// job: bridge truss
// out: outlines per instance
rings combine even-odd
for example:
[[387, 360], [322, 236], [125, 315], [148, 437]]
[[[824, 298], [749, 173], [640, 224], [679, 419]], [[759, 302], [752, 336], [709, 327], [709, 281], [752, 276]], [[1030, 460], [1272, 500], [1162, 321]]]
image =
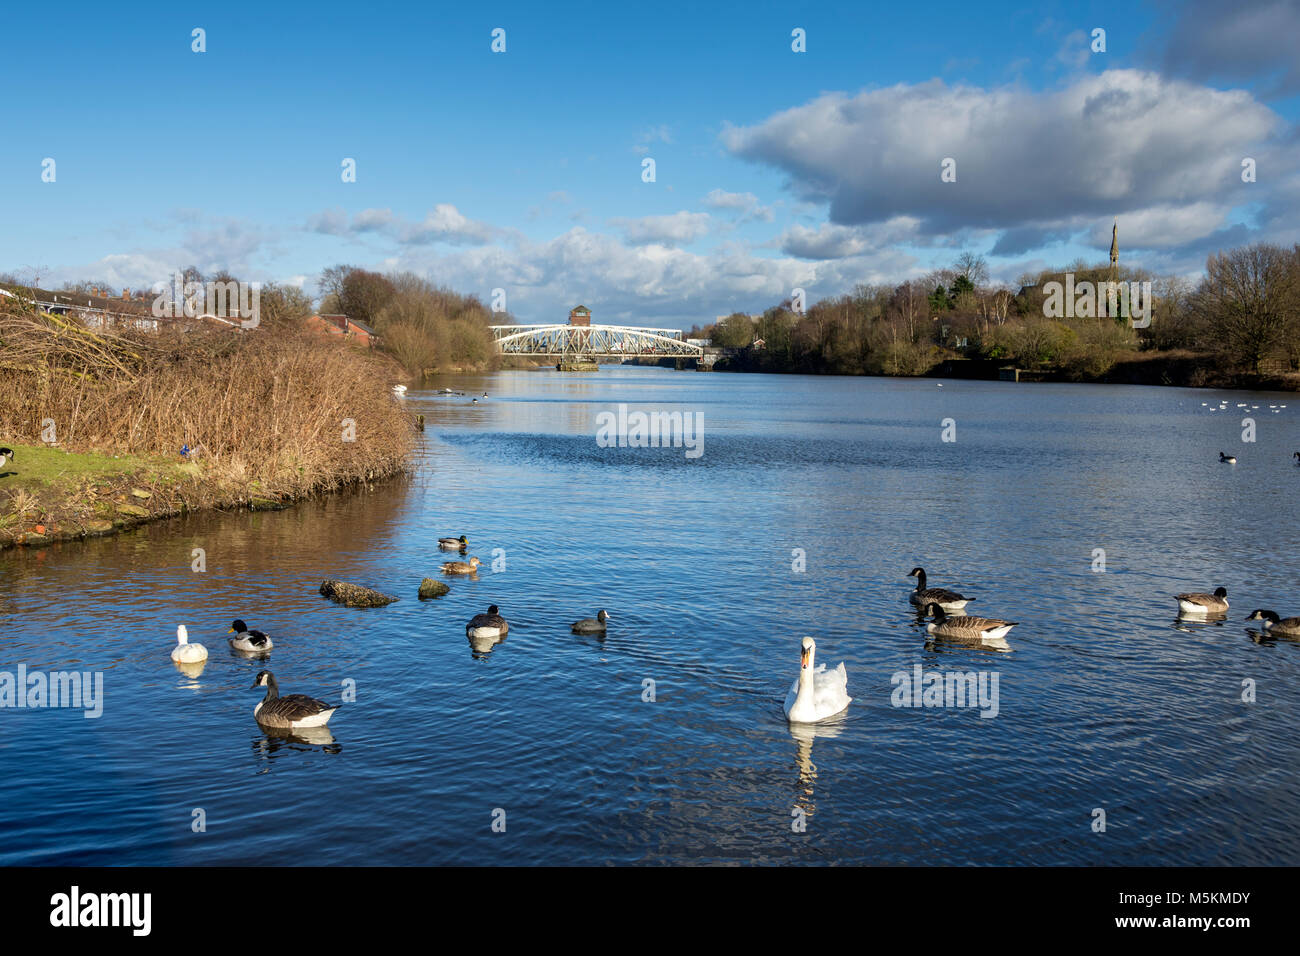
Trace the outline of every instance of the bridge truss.
[[636, 357], [653, 356], [702, 357], [704, 348], [684, 342], [681, 330], [598, 325], [584, 326], [565, 324], [492, 326], [491, 331], [501, 354], [544, 356]]

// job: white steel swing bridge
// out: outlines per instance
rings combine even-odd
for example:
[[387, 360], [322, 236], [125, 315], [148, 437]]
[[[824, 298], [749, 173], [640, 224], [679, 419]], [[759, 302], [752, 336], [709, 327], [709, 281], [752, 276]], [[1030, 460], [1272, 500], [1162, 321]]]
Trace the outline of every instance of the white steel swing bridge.
[[490, 327], [499, 352], [507, 355], [597, 358], [678, 357], [702, 358], [704, 354], [704, 348], [684, 341], [682, 330], [600, 325], [547, 324], [543, 325], [510, 325]]

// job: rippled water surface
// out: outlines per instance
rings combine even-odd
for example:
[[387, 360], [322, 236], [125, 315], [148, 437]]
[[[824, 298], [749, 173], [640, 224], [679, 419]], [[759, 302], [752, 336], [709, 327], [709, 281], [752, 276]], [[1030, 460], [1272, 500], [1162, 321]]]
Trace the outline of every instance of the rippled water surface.
[[[1242, 620], [1255, 606], [1298, 614], [1296, 396], [1151, 388], [709, 374], [608, 366], [598, 373], [513, 372], [438, 381], [467, 395], [410, 392], [405, 404], [429, 419], [413, 478], [279, 512], [190, 518], [99, 541], [0, 553], [0, 669], [102, 671], [104, 715], [87, 721], [78, 710], [0, 710], [0, 864], [815, 862], [1032, 864], [1297, 863], [1300, 849], [1300, 643], [1263, 638]], [[969, 611], [1018, 621], [1005, 652], [927, 641], [906, 601], [916, 563], [941, 585], [978, 597]], [[792, 730], [781, 714], [804, 634], [816, 637], [819, 661], [846, 663], [853, 703], [838, 721]], [[323, 739], [269, 737], [254, 723], [252, 677], [270, 666], [286, 691], [334, 699], [356, 682]], [[703, 414], [704, 451], [598, 447], [597, 415], [618, 407]], [[893, 674], [923, 670], [997, 672], [998, 710], [893, 707]], [[435, 538], [464, 532], [486, 568], [437, 601], [417, 601], [416, 586], [444, 560]], [[325, 576], [362, 582], [402, 596], [386, 609], [343, 609], [316, 594]], [[1223, 623], [1178, 623], [1173, 593], [1227, 586], [1232, 609]], [[488, 651], [471, 648], [463, 625], [491, 602], [510, 620], [509, 639]], [[237, 616], [274, 636], [268, 664], [229, 651], [224, 630]], [[212, 653], [199, 677], [182, 675], [168, 658], [178, 623]], [[568, 623], [605, 607], [613, 617], [605, 639], [571, 636]], [[1244, 416], [1257, 420], [1257, 442], [1241, 442]], [[191, 571], [192, 548], [205, 549], [207, 573]], [[954, 418], [956, 442], [941, 442], [942, 419]]]

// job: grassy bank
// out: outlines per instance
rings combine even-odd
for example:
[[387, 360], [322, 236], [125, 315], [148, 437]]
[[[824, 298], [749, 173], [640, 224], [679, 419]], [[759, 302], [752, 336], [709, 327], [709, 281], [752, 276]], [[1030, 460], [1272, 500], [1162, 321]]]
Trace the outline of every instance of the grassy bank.
[[[398, 371], [390, 360], [321, 338], [288, 331], [235, 333], [226, 329], [115, 333], [89, 329], [70, 319], [13, 311], [0, 314], [0, 444], [15, 448], [16, 458], [0, 471], [0, 546], [101, 533], [189, 510], [231, 507], [268, 507], [402, 472], [416, 437], [412, 421], [388, 388]], [[189, 446], [192, 455], [182, 460], [181, 446]]]

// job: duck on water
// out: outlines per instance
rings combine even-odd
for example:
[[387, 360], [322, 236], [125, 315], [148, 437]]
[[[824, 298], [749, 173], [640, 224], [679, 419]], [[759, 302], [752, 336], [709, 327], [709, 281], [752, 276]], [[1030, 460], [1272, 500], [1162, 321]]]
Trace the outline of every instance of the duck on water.
[[255, 706], [254, 715], [260, 726], [280, 729], [291, 729], [321, 727], [326, 725], [337, 707], [303, 694], [279, 695], [278, 684], [271, 671], [262, 671], [257, 674], [254, 684], [249, 688], [267, 687], [265, 698]]
[[959, 593], [943, 588], [928, 588], [926, 571], [918, 565], [908, 575], [917, 579], [916, 589], [909, 595], [909, 602], [919, 608], [924, 608], [931, 603], [940, 605], [945, 610], [951, 612], [961, 612], [967, 604], [976, 598], [967, 598]]

